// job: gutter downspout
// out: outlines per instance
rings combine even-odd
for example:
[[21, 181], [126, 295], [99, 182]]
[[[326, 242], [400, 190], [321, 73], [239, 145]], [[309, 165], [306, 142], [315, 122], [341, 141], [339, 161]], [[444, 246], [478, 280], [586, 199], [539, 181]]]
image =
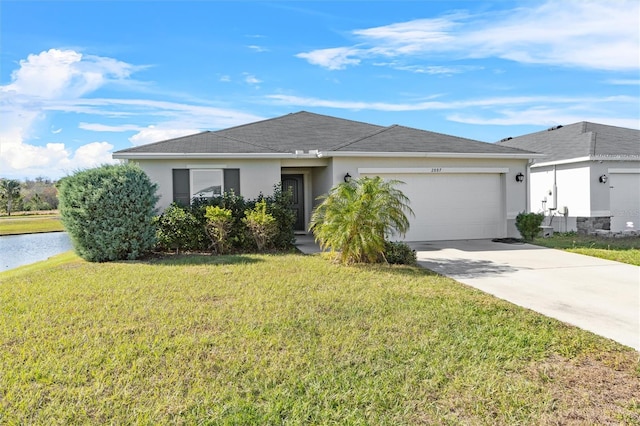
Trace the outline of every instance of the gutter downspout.
[[554, 165], [554, 169], [553, 186], [552, 190], [553, 192], [553, 206], [556, 210], [556, 212], [558, 208], [557, 199], [557, 190], [556, 171], [556, 165]]
[[527, 212], [531, 212], [530, 193], [530, 178], [531, 174], [530, 171], [530, 167], [534, 162], [534, 160], [530, 159], [529, 159], [527, 164], [526, 171], [525, 199], [526, 200], [525, 207], [525, 211]]

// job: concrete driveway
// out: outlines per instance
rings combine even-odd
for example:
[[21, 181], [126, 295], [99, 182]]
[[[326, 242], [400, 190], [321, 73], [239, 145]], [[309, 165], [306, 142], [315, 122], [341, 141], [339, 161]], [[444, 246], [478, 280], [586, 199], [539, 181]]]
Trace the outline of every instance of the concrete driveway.
[[527, 244], [511, 244], [486, 240], [466, 240], [460, 241], [419, 242], [408, 244], [416, 251], [420, 265], [510, 302], [603, 336], [640, 351], [640, 267], [600, 259]]

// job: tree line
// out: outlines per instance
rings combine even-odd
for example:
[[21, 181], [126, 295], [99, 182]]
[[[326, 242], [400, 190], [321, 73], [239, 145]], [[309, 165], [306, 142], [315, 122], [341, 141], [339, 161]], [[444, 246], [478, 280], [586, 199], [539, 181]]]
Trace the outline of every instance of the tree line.
[[26, 179], [23, 181], [12, 179], [0, 178], [0, 214], [9, 214], [19, 211], [29, 211], [54, 210], [58, 208], [58, 192], [56, 186], [57, 182], [44, 177], [37, 177], [34, 179]]

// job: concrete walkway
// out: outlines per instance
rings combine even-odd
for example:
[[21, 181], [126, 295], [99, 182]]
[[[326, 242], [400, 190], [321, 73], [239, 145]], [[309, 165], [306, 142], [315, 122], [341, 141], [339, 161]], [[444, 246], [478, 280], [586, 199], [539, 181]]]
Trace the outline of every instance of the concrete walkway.
[[640, 350], [640, 267], [532, 245], [499, 243], [488, 240], [466, 240], [413, 243], [409, 243], [417, 252], [418, 260], [421, 266], [508, 301]]
[[[640, 267], [605, 260], [527, 244], [515, 244], [499, 243], [488, 240], [465, 240], [461, 241], [417, 242], [408, 244], [417, 252], [419, 264], [424, 267], [507, 301], [592, 332], [640, 351]], [[320, 253], [319, 248], [311, 235], [296, 235], [296, 245], [304, 254]]]

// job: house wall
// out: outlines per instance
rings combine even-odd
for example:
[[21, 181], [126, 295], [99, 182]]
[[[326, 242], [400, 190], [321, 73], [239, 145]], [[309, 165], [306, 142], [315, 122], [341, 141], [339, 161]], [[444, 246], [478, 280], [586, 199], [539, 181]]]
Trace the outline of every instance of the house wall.
[[[531, 169], [530, 182], [530, 204], [532, 212], [543, 212], [547, 215], [555, 209], [556, 214], [561, 212], [565, 206], [569, 209], [569, 216], [589, 216], [591, 212], [590, 193], [590, 169], [588, 165], [577, 166], [569, 165], [558, 165], [556, 166], [535, 167]], [[542, 202], [546, 199], [546, 205]]]
[[[519, 234], [515, 227], [515, 218], [520, 212], [527, 211], [527, 189], [526, 182], [518, 183], [514, 177], [519, 173], [527, 174], [527, 160], [515, 160], [511, 159], [499, 160], [495, 159], [433, 158], [426, 157], [408, 158], [350, 157], [334, 157], [333, 162], [333, 167], [331, 171], [333, 184], [342, 182], [346, 172], [356, 179], [359, 175], [357, 170], [365, 168], [392, 168], [396, 169], [411, 168], [418, 168], [432, 170], [451, 168], [488, 169], [504, 168], [509, 170], [500, 177], [500, 192], [505, 195], [501, 198], [499, 209], [506, 220], [501, 236], [519, 237]], [[474, 206], [471, 201], [467, 208], [469, 216], [474, 215]], [[452, 196], [444, 191], [438, 195], [443, 197]], [[434, 200], [435, 204], [439, 200]]]
[[[611, 204], [613, 199], [611, 192], [617, 190], [612, 186], [620, 172], [627, 174], [640, 174], [640, 161], [586, 161], [577, 163], [562, 164], [531, 168], [530, 184], [530, 198], [531, 212], [542, 212], [542, 199], [547, 199], [545, 215], [554, 214], [551, 224], [556, 232], [578, 231], [583, 232], [592, 232], [598, 229], [609, 230], [611, 220], [608, 218], [625, 215], [627, 221], [640, 222], [640, 188], [631, 188], [625, 192], [625, 211], [613, 211], [617, 208]], [[554, 207], [554, 169], [555, 173], [557, 208], [555, 212], [548, 209]], [[614, 232], [622, 231], [622, 225], [614, 225], [610, 230]], [[607, 183], [600, 183], [599, 178], [605, 174], [608, 178]], [[563, 215], [563, 207], [567, 207], [569, 214]], [[547, 217], [546, 224], [551, 220]]]
[[160, 198], [156, 207], [161, 211], [168, 207], [173, 201], [172, 169], [223, 168], [240, 168], [240, 182], [241, 194], [246, 198], [256, 198], [260, 193], [267, 194], [272, 194], [274, 185], [280, 182], [281, 178], [280, 159], [243, 159], [205, 160], [189, 160], [135, 160], [149, 177], [151, 181], [158, 184], [158, 194]]

